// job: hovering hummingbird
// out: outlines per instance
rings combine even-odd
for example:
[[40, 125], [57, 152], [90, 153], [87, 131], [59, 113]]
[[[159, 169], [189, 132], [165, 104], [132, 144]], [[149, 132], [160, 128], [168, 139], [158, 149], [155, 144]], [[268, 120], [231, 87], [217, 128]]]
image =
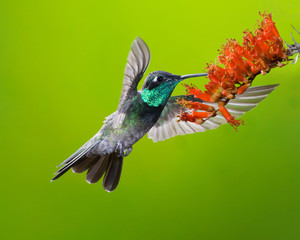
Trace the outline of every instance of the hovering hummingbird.
[[[178, 83], [188, 78], [207, 76], [207, 73], [184, 75], [176, 75], [162, 71], [151, 72], [146, 78], [141, 90], [137, 91], [137, 87], [139, 82], [142, 78], [149, 64], [150, 58], [150, 52], [146, 44], [141, 38], [137, 37], [131, 47], [127, 61], [123, 83], [123, 87], [117, 111], [108, 116], [99, 132], [67, 159], [61, 163], [58, 167], [63, 166], [54, 174], [58, 174], [51, 180], [53, 181], [59, 178], [71, 168], [76, 173], [81, 173], [87, 170], [86, 179], [87, 183], [95, 183], [101, 179], [104, 174], [103, 185], [104, 189], [109, 192], [114, 190], [117, 186], [119, 181], [122, 168], [123, 160], [132, 150], [132, 146], [147, 133], [149, 138], [155, 142], [164, 140], [177, 135], [182, 135], [205, 131], [207, 129], [216, 129], [219, 125], [227, 123], [223, 116], [217, 115], [207, 120], [201, 125], [192, 122], [178, 121], [177, 117], [180, 113], [183, 107], [177, 103], [177, 99], [182, 98], [207, 104], [217, 108], [217, 105], [205, 102], [192, 96], [170, 96]], [[271, 92], [274, 90], [277, 85], [268, 85], [270, 86], [254, 87], [250, 88], [242, 94], [238, 96], [227, 104], [227, 109], [232, 115], [237, 117], [253, 108]]]

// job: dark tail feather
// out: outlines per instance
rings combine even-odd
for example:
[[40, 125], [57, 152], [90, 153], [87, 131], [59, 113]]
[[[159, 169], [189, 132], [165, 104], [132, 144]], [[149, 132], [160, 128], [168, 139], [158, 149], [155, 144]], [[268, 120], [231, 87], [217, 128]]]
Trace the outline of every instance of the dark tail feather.
[[122, 168], [123, 158], [117, 155], [116, 151], [108, 155], [101, 156], [97, 155], [88, 156], [86, 151], [85, 151], [69, 159], [69, 161], [65, 163], [65, 165], [59, 169], [56, 173], [57, 175], [50, 181], [53, 181], [59, 178], [71, 168], [75, 173], [81, 173], [88, 170], [86, 177], [86, 181], [89, 183], [95, 183], [99, 181], [105, 172], [105, 176], [103, 180], [103, 186], [106, 191], [110, 192], [114, 190], [117, 186], [119, 181]]
[[123, 157], [118, 156], [118, 154], [116, 153], [112, 153], [109, 157], [109, 162], [104, 179], [103, 180], [103, 186], [106, 191], [110, 192], [114, 190], [117, 186], [118, 185], [121, 173], [123, 161]]
[[90, 167], [87, 173], [86, 177], [86, 181], [91, 184], [94, 183], [98, 182], [100, 180], [104, 173], [107, 168], [108, 158], [109, 160], [109, 155], [105, 155], [107, 156], [99, 156], [94, 164], [90, 166]]
[[57, 179], [63, 175], [65, 173], [73, 166], [76, 164], [78, 164], [87, 159], [87, 154], [89, 150], [90, 150], [92, 146], [90, 146], [90, 147], [84, 150], [80, 151], [78, 151], [75, 153], [70, 157], [59, 165], [60, 166], [64, 164], [66, 164], [58, 170], [55, 174], [58, 174], [50, 181], [53, 181]]
[[85, 156], [81, 156], [81, 157], [75, 160], [75, 159], [71, 161], [59, 169], [55, 174], [58, 174], [54, 177], [53, 177], [51, 181], [57, 180], [59, 178], [64, 174], [72, 167], [78, 164], [85, 162], [85, 161], [90, 159]]
[[92, 157], [88, 158], [85, 160], [75, 164], [72, 167], [72, 171], [75, 173], [81, 173], [85, 171], [90, 168], [91, 164], [92, 166], [96, 160], [99, 156], [90, 156]]

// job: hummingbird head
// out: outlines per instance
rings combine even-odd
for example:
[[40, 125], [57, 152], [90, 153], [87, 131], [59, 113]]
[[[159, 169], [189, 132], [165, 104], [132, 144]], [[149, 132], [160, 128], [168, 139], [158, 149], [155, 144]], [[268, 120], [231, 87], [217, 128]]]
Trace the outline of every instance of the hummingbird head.
[[207, 73], [195, 74], [185, 75], [179, 76], [181, 75], [175, 75], [167, 72], [161, 71], [156, 71], [151, 73], [150, 73], [147, 77], [142, 88], [141, 93], [142, 100], [150, 106], [157, 107], [161, 105], [165, 105], [167, 102], [172, 93], [176, 86], [179, 82], [185, 79], [194, 77], [207, 76]]

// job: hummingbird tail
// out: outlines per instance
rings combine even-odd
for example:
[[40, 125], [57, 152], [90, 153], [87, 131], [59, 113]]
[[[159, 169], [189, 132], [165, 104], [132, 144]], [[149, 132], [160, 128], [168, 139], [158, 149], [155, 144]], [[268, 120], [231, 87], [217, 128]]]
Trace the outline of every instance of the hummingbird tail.
[[106, 173], [103, 180], [103, 186], [106, 191], [110, 192], [114, 190], [117, 186], [118, 185], [122, 169], [123, 161], [123, 156], [118, 156], [120, 155], [116, 152], [115, 152], [109, 155], [109, 161], [106, 169]]
[[103, 180], [103, 186], [106, 191], [110, 192], [114, 190], [118, 185], [121, 173], [123, 161], [123, 156], [119, 156], [118, 152], [113, 152], [109, 154], [103, 155], [89, 155], [87, 151], [85, 154], [81, 154], [81, 156], [74, 156], [74, 159], [70, 159], [63, 167], [59, 169], [56, 173], [57, 175], [50, 181], [53, 181], [59, 178], [71, 168], [73, 172], [77, 173], [81, 173], [87, 170], [86, 181], [91, 184], [98, 182], [102, 177], [105, 173]]

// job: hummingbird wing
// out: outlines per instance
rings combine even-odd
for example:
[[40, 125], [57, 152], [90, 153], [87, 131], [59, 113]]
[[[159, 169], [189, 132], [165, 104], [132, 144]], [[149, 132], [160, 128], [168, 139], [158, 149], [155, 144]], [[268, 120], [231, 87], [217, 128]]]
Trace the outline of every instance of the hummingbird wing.
[[137, 93], [137, 87], [139, 82], [142, 78], [149, 64], [150, 60], [150, 53], [149, 49], [146, 44], [141, 38], [137, 37], [134, 41], [131, 46], [131, 50], [128, 55], [127, 62], [125, 69], [123, 82], [123, 86], [121, 95], [118, 108], [118, 117], [114, 120], [113, 127], [120, 126], [124, 119], [128, 104], [125, 103], [129, 102], [126, 100], [132, 101], [132, 99]]
[[[154, 142], [161, 141], [179, 135], [191, 134], [197, 132], [203, 132], [209, 129], [214, 129], [227, 122], [224, 118], [220, 113], [214, 117], [210, 118], [200, 125], [196, 124], [192, 122], [187, 122], [183, 121], [177, 122], [177, 117], [181, 112], [181, 108], [183, 111], [188, 110], [177, 103], [177, 98], [184, 98], [189, 101], [197, 101], [212, 106], [216, 109], [218, 109], [218, 103], [209, 103], [201, 100], [192, 96], [183, 96], [174, 96], [170, 98], [161, 115], [158, 120], [148, 133], [148, 138], [152, 139]], [[252, 109], [257, 106], [257, 104], [266, 98], [268, 94], [272, 92], [278, 85], [265, 85], [267, 86], [254, 87], [248, 88], [242, 95], [237, 95], [235, 99], [230, 100], [226, 106], [226, 108], [232, 116], [237, 117], [241, 116]]]
[[139, 82], [142, 78], [149, 64], [150, 60], [150, 53], [149, 49], [146, 44], [141, 38], [137, 37], [134, 41], [131, 46], [131, 50], [128, 56], [124, 74], [125, 74], [123, 82], [123, 87], [121, 95], [118, 109], [121, 109], [125, 100], [130, 99], [137, 94], [137, 87]]

